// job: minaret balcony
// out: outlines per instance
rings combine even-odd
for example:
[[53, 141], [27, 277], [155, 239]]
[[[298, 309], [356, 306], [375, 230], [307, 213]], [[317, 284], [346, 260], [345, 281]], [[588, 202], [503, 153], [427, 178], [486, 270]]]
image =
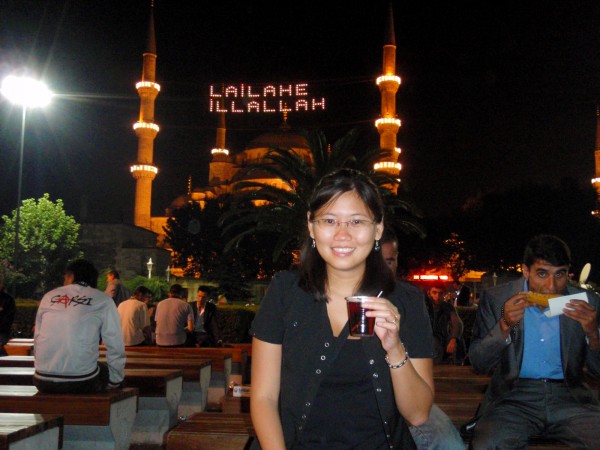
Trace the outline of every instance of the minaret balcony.
[[218, 148], [214, 148], [211, 150], [211, 154], [215, 155], [216, 154], [220, 154], [229, 155], [229, 150], [227, 149]]
[[591, 179], [591, 182], [594, 187], [600, 187], [600, 177], [595, 178]]
[[136, 88], [138, 91], [143, 90], [149, 90], [156, 91], [157, 93], [161, 91], [161, 87], [158, 83], [147, 81], [141, 81], [137, 83], [136, 84]]
[[153, 180], [156, 176], [158, 172], [158, 168], [152, 165], [146, 164], [135, 164], [130, 167], [130, 172], [131, 170], [132, 175], [135, 179], [146, 178]]
[[376, 120], [375, 125], [378, 129], [380, 126], [393, 125], [399, 128], [401, 127], [401, 120], [397, 118], [393, 118], [390, 117], [386, 118], [380, 118]]
[[400, 163], [388, 161], [385, 161], [381, 162], [375, 163], [373, 167], [375, 171], [376, 171], [380, 170], [393, 172], [394, 171], [400, 172], [402, 168], [402, 166]]
[[376, 84], [379, 86], [380, 85], [391, 85], [396, 87], [397, 88], [401, 83], [401, 79], [399, 76], [395, 75], [381, 75], [383, 76], [379, 76], [376, 80]]
[[145, 132], [147, 133], [151, 133], [154, 137], [159, 131], [159, 127], [157, 124], [150, 122], [138, 121], [133, 124], [133, 128], [136, 132], [136, 134]]

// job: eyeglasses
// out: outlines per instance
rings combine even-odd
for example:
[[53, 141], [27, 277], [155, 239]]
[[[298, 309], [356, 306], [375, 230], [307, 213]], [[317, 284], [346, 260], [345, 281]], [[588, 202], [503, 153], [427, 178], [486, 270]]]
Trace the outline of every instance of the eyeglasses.
[[316, 219], [312, 220], [320, 229], [331, 231], [337, 229], [341, 224], [345, 224], [347, 229], [357, 230], [365, 230], [376, 222], [364, 219], [354, 219], [347, 221], [340, 221], [336, 219], [331, 218], [323, 219]]

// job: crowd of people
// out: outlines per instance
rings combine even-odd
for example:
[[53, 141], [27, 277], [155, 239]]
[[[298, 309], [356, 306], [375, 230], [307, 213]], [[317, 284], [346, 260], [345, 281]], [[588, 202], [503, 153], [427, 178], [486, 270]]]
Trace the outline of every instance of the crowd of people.
[[[479, 299], [470, 343], [466, 342], [459, 307], [472, 304], [467, 289], [447, 289], [445, 285], [433, 283], [424, 290], [397, 277], [399, 248], [397, 236], [384, 224], [384, 205], [378, 188], [366, 174], [350, 169], [339, 169], [321, 178], [310, 199], [306, 220], [307, 235], [301, 249], [299, 268], [274, 275], [249, 331], [253, 340], [251, 414], [256, 436], [251, 448], [274, 449], [465, 449], [465, 442], [446, 413], [434, 403], [433, 367], [437, 364], [471, 364], [474, 371], [491, 375], [484, 400], [470, 424], [472, 449], [522, 449], [534, 434], [556, 439], [576, 449], [593, 449], [600, 440], [600, 404], [596, 395], [585, 382], [585, 376], [600, 378], [599, 296], [569, 283], [570, 249], [558, 236], [544, 234], [533, 237], [525, 247], [521, 279], [484, 290]], [[108, 272], [106, 292], [97, 289], [98, 272], [91, 262], [81, 259], [67, 265], [62, 286], [43, 295], [35, 320], [35, 385], [43, 392], [86, 392], [119, 387], [124, 381], [125, 346], [156, 345], [164, 347], [219, 346], [224, 342], [217, 321], [218, 308], [209, 300], [210, 289], [199, 286], [194, 304], [188, 303], [186, 289], [179, 284], [170, 285], [168, 297], [152, 308], [153, 293], [141, 285], [129, 296], [116, 271]], [[366, 296], [364, 315], [374, 321], [373, 336], [355, 337], [349, 331], [346, 297]], [[8, 340], [15, 302], [4, 290], [0, 276], [0, 347]], [[533, 299], [537, 297], [566, 296], [558, 310]], [[106, 362], [98, 362], [98, 343], [106, 347]], [[445, 293], [452, 290], [458, 291], [457, 302], [447, 301]]]
[[[125, 346], [157, 345], [168, 347], [199, 346], [216, 346], [222, 344], [215, 307], [209, 308], [206, 297], [207, 288], [201, 285], [198, 291], [198, 301], [195, 309], [188, 303], [181, 284], [171, 284], [168, 298], [158, 302], [153, 315], [148, 307], [153, 297], [152, 291], [144, 286], [138, 286], [129, 298], [116, 301], [108, 292], [119, 292], [119, 275], [114, 271], [108, 272], [107, 281], [117, 280], [112, 289], [103, 292], [97, 289], [98, 271], [89, 260], [79, 259], [69, 264], [65, 270], [63, 286], [50, 291], [43, 296], [37, 311], [34, 328], [35, 371], [34, 384], [41, 392], [60, 393], [84, 393], [120, 387], [124, 380]], [[98, 362], [100, 342], [106, 349], [106, 362]]]

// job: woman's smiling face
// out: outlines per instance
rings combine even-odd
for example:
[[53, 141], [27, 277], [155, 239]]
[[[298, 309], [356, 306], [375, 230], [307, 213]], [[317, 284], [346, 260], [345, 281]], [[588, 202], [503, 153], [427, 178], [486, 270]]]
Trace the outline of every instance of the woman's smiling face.
[[374, 222], [373, 215], [367, 206], [355, 192], [351, 191], [343, 193], [319, 210], [308, 223], [310, 235], [315, 241], [317, 250], [325, 262], [328, 270], [351, 271], [355, 270], [360, 277], [364, 271], [366, 258], [373, 249], [375, 240], [380, 238], [383, 231], [383, 224]]

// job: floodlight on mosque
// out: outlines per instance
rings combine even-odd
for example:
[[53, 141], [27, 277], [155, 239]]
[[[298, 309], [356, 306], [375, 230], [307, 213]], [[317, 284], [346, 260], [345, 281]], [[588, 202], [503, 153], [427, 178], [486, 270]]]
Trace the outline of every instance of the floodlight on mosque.
[[591, 179], [591, 183], [594, 184], [600, 183], [600, 177], [595, 178]]
[[229, 150], [227, 149], [218, 148], [214, 148], [211, 150], [211, 154], [220, 154], [229, 155]]

